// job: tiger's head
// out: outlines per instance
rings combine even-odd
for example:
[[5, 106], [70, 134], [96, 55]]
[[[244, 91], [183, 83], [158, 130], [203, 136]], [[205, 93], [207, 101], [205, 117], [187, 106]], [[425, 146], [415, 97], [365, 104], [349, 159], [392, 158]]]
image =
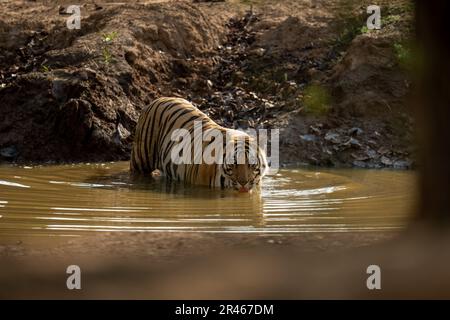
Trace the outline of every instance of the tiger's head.
[[251, 192], [260, 182], [262, 177], [267, 173], [268, 165], [265, 153], [261, 148], [257, 147], [254, 153], [250, 152], [250, 146], [248, 139], [243, 146], [237, 145], [234, 149], [231, 162], [229, 158], [224, 159], [224, 163], [222, 165], [222, 176], [224, 180], [224, 186], [237, 190], [240, 192]]
[[224, 176], [226, 180], [225, 186], [234, 188], [240, 192], [248, 192], [252, 191], [254, 187], [258, 185], [260, 181], [264, 174], [264, 170], [260, 166], [256, 165], [244, 164], [234, 164], [230, 165], [224, 164], [223, 167]]

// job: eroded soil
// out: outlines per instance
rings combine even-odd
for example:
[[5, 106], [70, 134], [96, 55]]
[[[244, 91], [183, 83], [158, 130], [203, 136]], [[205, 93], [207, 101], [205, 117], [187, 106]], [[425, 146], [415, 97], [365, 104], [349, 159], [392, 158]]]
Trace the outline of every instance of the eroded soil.
[[402, 1], [388, 2], [382, 7], [383, 29], [376, 31], [364, 30], [367, 8], [362, 1], [255, 1], [233, 1], [195, 4], [191, 1], [158, 1], [95, 4], [87, 1], [81, 6], [81, 30], [68, 30], [65, 1], [28, 1], [8, 0], [3, 2], [0, 17], [0, 159], [4, 161], [27, 162], [66, 162], [123, 160], [129, 157], [135, 126], [141, 110], [155, 98], [161, 96], [179, 96], [191, 100], [220, 124], [236, 128], [280, 128], [280, 161], [284, 164], [292, 163], [340, 166], [409, 168], [414, 164], [414, 148], [411, 112], [408, 102], [411, 83], [408, 67], [403, 63], [408, 53], [403, 44], [410, 38], [412, 10]]

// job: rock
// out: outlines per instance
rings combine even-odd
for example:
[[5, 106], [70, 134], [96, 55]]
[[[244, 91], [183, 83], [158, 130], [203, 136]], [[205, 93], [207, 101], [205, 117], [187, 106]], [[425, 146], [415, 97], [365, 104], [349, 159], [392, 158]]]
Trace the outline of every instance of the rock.
[[306, 134], [304, 135], [300, 135], [300, 138], [305, 141], [310, 142], [316, 141], [318, 138], [314, 135], [310, 134]]
[[7, 147], [0, 149], [0, 155], [1, 157], [6, 159], [7, 160], [12, 160], [16, 158], [18, 154], [17, 148], [14, 146], [11, 146]]
[[328, 131], [325, 136], [324, 139], [327, 141], [329, 141], [335, 144], [341, 144], [342, 142], [342, 137], [338, 134], [334, 132], [330, 131]]
[[378, 156], [377, 152], [372, 149], [371, 150], [370, 148], [366, 150], [366, 153], [368, 157], [372, 159], [377, 157]]
[[67, 96], [64, 86], [64, 82], [65, 81], [57, 79], [59, 80], [54, 80], [52, 83], [51, 93], [54, 98], [58, 101], [62, 101], [66, 100]]
[[321, 132], [320, 127], [322, 127], [322, 126], [320, 123], [317, 127], [312, 125], [309, 128], [311, 132], [317, 135], [321, 135], [322, 134], [322, 130]]
[[382, 156], [380, 162], [381, 160], [381, 163], [387, 166], [391, 166], [393, 163], [394, 162], [390, 159], [384, 156]]
[[323, 154], [327, 154], [331, 156], [332, 154], [333, 156], [333, 152], [329, 149], [326, 147], [322, 147], [322, 152]]
[[396, 169], [410, 169], [412, 166], [412, 162], [409, 160], [397, 160], [393, 163], [393, 167]]
[[389, 153], [390, 151], [389, 149], [383, 146], [384, 147], [380, 147], [377, 151], [379, 154], [384, 155]]
[[71, 98], [79, 95], [84, 89], [84, 88], [80, 80], [79, 75], [75, 75], [71, 73], [65, 72], [54, 72], [58, 78], [54, 79], [51, 83], [51, 93], [58, 103], [63, 103], [67, 101]]
[[177, 85], [182, 86], [186, 86], [188, 84], [188, 80], [184, 78], [177, 78], [176, 81]]
[[348, 130], [348, 135], [353, 136], [357, 136], [363, 133], [363, 130], [357, 127], [354, 127]]
[[92, 144], [97, 146], [101, 146], [101, 147], [110, 145], [111, 141], [112, 141], [112, 137], [108, 136], [108, 135], [102, 128], [95, 126], [93, 126], [92, 133], [90, 138]]
[[116, 129], [114, 143], [119, 144], [123, 141], [124, 141], [131, 135], [129, 131], [120, 123], [119, 123]]
[[66, 10], [68, 9], [64, 6], [60, 5], [58, 8], [58, 13], [61, 15], [69, 15], [72, 13], [68, 13]]
[[367, 164], [365, 162], [357, 160], [354, 160], [356, 161], [352, 161], [354, 162], [352, 163], [354, 167], [362, 168], [366, 168], [367, 166]]
[[252, 92], [249, 92], [249, 96], [254, 99], [258, 99], [258, 95], [257, 97], [256, 93]]
[[273, 108], [274, 106], [274, 104], [269, 102], [264, 102], [264, 107], [267, 109]]
[[371, 158], [366, 155], [359, 155], [352, 153], [351, 155], [355, 160], [360, 161], [366, 161], [370, 159]]
[[245, 76], [243, 72], [238, 70], [238, 72], [237, 70], [234, 74], [234, 77], [236, 81], [240, 81], [245, 78], [243, 77]]
[[259, 57], [261, 57], [266, 53], [266, 49], [262, 48], [256, 48], [250, 51], [251, 56], [252, 55], [255, 55]]
[[350, 138], [350, 139], [341, 145], [346, 146], [354, 146], [361, 147], [361, 146], [360, 142], [356, 139], [354, 138]]
[[81, 99], [71, 99], [65, 104], [64, 104], [59, 113], [58, 134], [59, 134], [70, 142], [83, 143], [88, 136], [92, 126], [93, 118], [92, 106], [88, 101]]

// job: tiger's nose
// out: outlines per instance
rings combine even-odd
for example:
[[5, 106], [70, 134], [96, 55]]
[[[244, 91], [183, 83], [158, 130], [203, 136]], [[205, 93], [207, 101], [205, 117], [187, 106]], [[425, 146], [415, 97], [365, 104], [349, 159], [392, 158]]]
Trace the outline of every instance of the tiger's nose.
[[246, 185], [248, 182], [249, 181], [238, 179], [238, 183], [242, 186], [246, 186]]

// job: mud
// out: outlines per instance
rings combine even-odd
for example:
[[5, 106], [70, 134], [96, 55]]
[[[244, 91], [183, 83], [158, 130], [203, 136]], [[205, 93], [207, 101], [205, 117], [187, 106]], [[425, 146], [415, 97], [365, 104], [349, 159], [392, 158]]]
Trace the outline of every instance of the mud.
[[388, 16], [381, 31], [360, 31], [365, 22], [364, 5], [350, 1], [351, 8], [342, 14], [342, 1], [261, 1], [250, 7], [243, 1], [203, 3], [188, 1], [167, 1], [163, 2], [82, 4], [81, 30], [66, 29], [65, 1], [16, 1], [5, 1], [0, 18], [0, 160], [17, 162], [69, 162], [127, 160], [129, 156], [135, 126], [141, 110], [155, 98], [161, 96], [180, 96], [192, 101], [220, 124], [236, 128], [281, 128], [280, 152], [282, 164], [308, 164], [332, 166], [381, 167], [409, 168], [414, 166], [414, 147], [411, 112], [408, 102], [411, 83], [408, 71], [398, 57], [398, 45], [410, 37], [411, 11], [400, 1], [385, 5]]

